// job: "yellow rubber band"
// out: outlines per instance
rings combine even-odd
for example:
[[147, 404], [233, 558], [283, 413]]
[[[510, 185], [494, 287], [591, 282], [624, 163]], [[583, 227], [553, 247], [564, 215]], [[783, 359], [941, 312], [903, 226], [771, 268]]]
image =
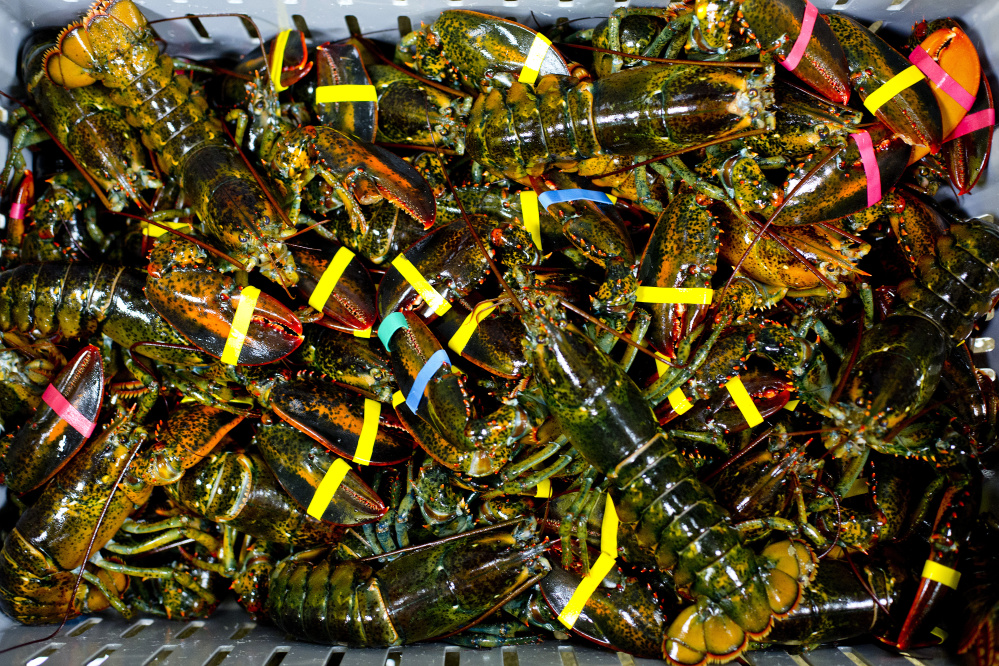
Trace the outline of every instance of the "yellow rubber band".
[[601, 529], [601, 554], [588, 573], [582, 580], [573, 593], [569, 601], [558, 616], [559, 621], [570, 630], [574, 625], [584, 606], [586, 601], [590, 598], [602, 581], [615, 565], [616, 559], [618, 518], [612, 500], [608, 494]]
[[539, 498], [548, 498], [552, 497], [552, 493], [551, 482], [547, 479], [543, 479], [538, 485], [534, 497]]
[[542, 249], [542, 244], [540, 228], [540, 210], [537, 193], [532, 190], [525, 190], [520, 192], [520, 199], [525, 228], [530, 235], [535, 245], [540, 252]]
[[342, 458], [336, 458], [327, 471], [316, 490], [307, 510], [307, 514], [317, 519], [321, 518], [346, 475], [352, 469]]
[[928, 559], [925, 563], [921, 576], [923, 578], [935, 581], [953, 589], [957, 588], [961, 577], [961, 573], [951, 568]]
[[750, 427], [754, 427], [763, 422], [763, 418], [750, 397], [740, 378], [737, 376], [728, 382], [725, 386], [740, 411]]
[[316, 310], [321, 311], [330, 296], [348, 264], [355, 257], [354, 253], [345, 246], [341, 246], [322, 275], [307, 303]]
[[519, 83], [529, 84], [533, 85], [537, 79], [543, 61], [552, 43], [543, 34], [536, 33], [523, 68], [518, 78]]
[[246, 336], [247, 330], [252, 318], [260, 292], [256, 287], [248, 286], [242, 289], [239, 303], [235, 312], [221, 357], [222, 364], [237, 365], [239, 356]]
[[612, 558], [616, 558], [617, 550], [617, 534], [619, 522], [615, 507], [611, 499], [610, 495], [607, 495], [601, 528], [601, 552]]
[[406, 396], [400, 391], [396, 391], [392, 396], [392, 407], [398, 407], [398, 405], [406, 401]]
[[373, 325], [364, 329], [356, 330], [352, 331], [353, 336], [359, 338], [372, 338]]
[[939, 627], [935, 627], [930, 631], [931, 635], [936, 636], [942, 642], [946, 641], [949, 635], [945, 630]]
[[483, 301], [476, 305], [472, 312], [467, 316], [452, 337], [448, 340], [448, 347], [457, 353], [461, 354], [480, 322], [484, 319], [497, 307], [495, 303], [487, 301]]
[[682, 391], [682, 388], [677, 388], [676, 390], [668, 395], [668, 400], [671, 406], [677, 415], [681, 415], [690, 410], [693, 406], [692, 404]]
[[338, 85], [322, 86], [317, 87], [315, 92], [317, 104], [344, 102], [377, 102], [377, 92], [375, 86], [366, 84], [361, 85], [347, 84]]
[[[158, 238], [169, 231], [165, 228], [143, 221], [140, 225], [143, 235], [153, 238]], [[188, 222], [167, 222], [160, 223], [171, 229], [180, 230], [190, 230], [191, 226]]]
[[847, 492], [843, 496], [844, 499], [869, 493], [869, 486], [867, 480], [863, 478], [857, 478]]
[[275, 90], [278, 92], [288, 89], [281, 84], [281, 75], [283, 68], [283, 58], [288, 39], [292, 31], [287, 29], [278, 34], [275, 44], [274, 57], [271, 69], [271, 80]]
[[665, 357], [663, 357], [657, 353], [655, 355], [655, 363], [657, 372], [659, 377], [663, 377], [670, 367], [667, 363]]
[[793, 412], [797, 407], [800, 403], [800, 400], [796, 399], [794, 400], [790, 400], [785, 404], [784, 409]]
[[639, 286], [637, 290], [637, 302], [648, 303], [657, 303], [700, 304], [705, 305], [712, 303], [713, 290], [708, 288], [673, 288], [661, 287]]
[[401, 254], [391, 262], [405, 279], [420, 295], [427, 304], [439, 315], [443, 315], [451, 309], [450, 305], [430, 284], [405, 256]]
[[378, 428], [381, 410], [381, 403], [376, 401], [365, 398], [363, 414], [363, 423], [356, 449], [352, 458], [353, 462], [363, 465], [369, 465]]
[[893, 77], [869, 95], [864, 102], [864, 106], [873, 114], [882, 106], [899, 93], [926, 77], [914, 64]]
[[573, 593], [569, 601], [558, 616], [558, 620], [565, 626], [571, 629], [577, 620], [586, 602], [596, 590], [605, 576], [614, 566], [615, 560], [602, 553], [588, 573], [582, 580]]

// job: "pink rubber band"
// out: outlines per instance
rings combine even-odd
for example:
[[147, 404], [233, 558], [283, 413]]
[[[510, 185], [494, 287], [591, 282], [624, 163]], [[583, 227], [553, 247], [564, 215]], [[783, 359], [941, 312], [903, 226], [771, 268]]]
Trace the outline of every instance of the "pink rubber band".
[[806, 0], [805, 5], [805, 9], [800, 32], [790, 52], [782, 63], [787, 70], [792, 71], [797, 67], [806, 50], [811, 38], [815, 22], [818, 15], [818, 10], [814, 5]]
[[921, 47], [917, 46], [912, 52], [909, 57], [910, 62], [916, 66], [931, 81], [967, 111], [972, 107], [975, 101], [975, 97], [956, 81]]
[[944, 141], [950, 141], [966, 134], [988, 127], [995, 125], [995, 109], [985, 109], [972, 114], [966, 115], [949, 136]]
[[880, 201], [882, 197], [880, 172], [875, 153], [872, 140], [868, 132], [862, 131], [851, 135], [858, 147], [867, 180], [867, 206], [871, 207]]
[[25, 216], [27, 210], [27, 206], [19, 202], [11, 203], [10, 212], [10, 218], [13, 219], [23, 220]]
[[85, 417], [72, 405], [65, 398], [54, 385], [50, 384], [46, 389], [42, 397], [43, 401], [61, 418], [86, 438], [90, 436], [95, 428], [96, 424]]

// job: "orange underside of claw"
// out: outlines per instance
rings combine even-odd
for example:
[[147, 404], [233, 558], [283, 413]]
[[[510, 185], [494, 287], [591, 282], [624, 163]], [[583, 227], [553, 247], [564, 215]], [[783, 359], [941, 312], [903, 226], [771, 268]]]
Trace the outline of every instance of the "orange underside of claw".
[[[981, 67], [977, 52], [970, 38], [959, 27], [942, 28], [929, 35], [920, 45], [940, 66], [951, 78], [974, 98], [977, 94], [981, 78]], [[941, 110], [943, 133], [944, 138], [950, 134], [968, 112], [963, 107], [935, 83], [930, 81], [930, 86]], [[914, 146], [910, 165], [930, 152], [927, 146]]]

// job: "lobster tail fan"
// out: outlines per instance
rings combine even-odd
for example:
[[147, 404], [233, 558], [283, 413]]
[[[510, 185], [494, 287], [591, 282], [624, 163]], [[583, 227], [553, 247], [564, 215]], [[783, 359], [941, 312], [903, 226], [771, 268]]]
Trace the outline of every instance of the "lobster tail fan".
[[96, 55], [93, 49], [89, 36], [81, 22], [77, 22], [69, 25], [59, 33], [57, 40], [57, 50], [80, 67], [89, 70], [96, 65]]
[[93, 84], [97, 79], [89, 74], [95, 62], [88, 35], [81, 24], [72, 24], [62, 31], [58, 37], [57, 46], [47, 51], [44, 55], [43, 67], [50, 80], [59, 85], [69, 88], [83, 87]]
[[675, 619], [665, 634], [663, 646], [663, 654], [671, 663], [683, 666], [701, 666], [710, 661], [724, 661], [740, 653], [747, 647], [750, 636], [735, 621], [730, 618], [714, 603], [702, 598], [697, 604], [687, 607]]
[[89, 30], [93, 21], [107, 17], [115, 20], [136, 33], [148, 25], [147, 20], [132, 0], [100, 0], [91, 7], [84, 20]]
[[797, 606], [801, 598], [803, 589], [814, 577], [817, 567], [817, 561], [813, 552], [804, 544], [798, 541], [781, 541], [767, 547], [761, 555], [761, 561], [770, 569], [765, 573], [764, 580], [772, 612], [775, 617], [784, 617]]

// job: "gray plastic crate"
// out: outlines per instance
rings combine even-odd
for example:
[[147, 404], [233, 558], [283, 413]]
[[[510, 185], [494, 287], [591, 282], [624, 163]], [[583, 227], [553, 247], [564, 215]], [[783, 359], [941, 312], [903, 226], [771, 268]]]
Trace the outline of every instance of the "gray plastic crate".
[[[218, 665], [265, 666], [398, 666], [402, 663], [448, 666], [603, 666], [665, 663], [591, 648], [580, 642], [550, 640], [542, 644], [490, 650], [473, 650], [436, 643], [399, 648], [359, 650], [310, 644], [293, 639], [274, 628], [256, 624], [233, 602], [228, 602], [209, 620], [185, 623], [148, 618], [128, 622], [112, 611], [72, 620], [55, 639], [0, 655], [0, 663], [22, 666]], [[314, 44], [348, 37], [347, 17], [354, 17], [363, 33], [381, 32], [379, 39], [393, 39], [404, 16], [416, 27], [433, 21], [442, 9], [472, 9], [513, 19], [531, 26], [553, 24], [557, 18], [604, 17], [617, 7], [663, 5], [664, 0], [436, 0], [176, 0], [159, 4], [136, 0], [149, 19], [230, 12], [251, 14], [265, 39], [285, 28], [309, 29]], [[999, 0], [813, 0], [822, 12], [842, 11], [868, 24], [880, 21], [883, 29], [907, 32], [915, 21], [948, 15], [960, 18], [983, 57], [983, 65], [994, 83], [994, 67], [999, 61]], [[83, 14], [91, 3], [83, 0], [0, 0], [0, 89], [17, 89], [17, 52], [24, 38], [36, 28], [64, 25]], [[798, 657], [777, 649], [746, 654], [751, 666], [924, 666], [954, 663], [952, 658], [937, 648], [900, 657], [871, 644], [849, 647], [823, 648]], [[244, 54], [258, 44], [241, 20], [235, 17], [200, 18], [207, 37], [188, 19], [155, 25], [171, 54], [198, 57]], [[999, 213], [999, 178], [987, 172], [974, 191], [959, 202], [969, 216]], [[48, 636], [52, 627], [22, 627], [0, 614], [0, 649]], [[999, 507], [999, 480], [993, 478], [986, 500]], [[999, 370], [999, 352], [991, 352], [989, 365]], [[0, 136], [0, 147], [6, 155], [7, 140]], [[582, 28], [596, 23], [599, 19], [577, 23]], [[0, 487], [0, 505], [5, 499], [5, 489]], [[11, 103], [2, 100], [0, 110]]]

